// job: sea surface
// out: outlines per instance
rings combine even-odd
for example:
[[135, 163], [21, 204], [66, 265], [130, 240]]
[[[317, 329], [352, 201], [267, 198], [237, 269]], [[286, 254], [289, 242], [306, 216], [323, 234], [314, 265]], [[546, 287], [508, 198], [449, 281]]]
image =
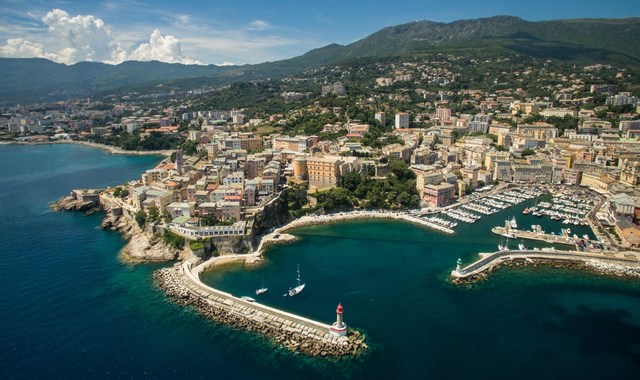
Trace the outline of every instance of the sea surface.
[[[254, 379], [429, 378], [519, 379], [528, 378], [637, 379], [640, 372], [640, 281], [610, 278], [579, 272], [551, 268], [501, 269], [484, 282], [471, 286], [452, 286], [446, 279], [460, 257], [466, 264], [477, 258], [477, 253], [495, 251], [501, 239], [489, 230], [514, 215], [522, 227], [540, 223], [546, 231], [559, 231], [563, 224], [521, 213], [524, 203], [470, 225], [461, 223], [452, 237], [404, 223], [385, 221], [353, 222], [297, 229], [298, 242], [269, 248], [263, 265], [247, 270], [236, 264], [205, 274], [205, 282], [237, 295], [250, 295], [264, 303], [326, 322], [334, 321], [336, 304], [343, 303], [345, 323], [365, 333], [372, 350], [363, 359], [338, 361], [306, 358], [271, 345], [264, 337], [211, 323], [191, 311], [172, 304], [153, 285], [150, 274], [161, 265], [130, 265], [119, 262], [118, 252], [126, 242], [116, 233], [99, 230], [102, 214], [62, 213], [50, 211], [48, 205], [74, 188], [98, 188], [137, 179], [142, 171], [155, 165], [159, 158], [114, 156], [97, 149], [70, 145], [0, 146], [0, 377], [9, 379], [230, 378]], [[295, 282], [297, 265], [307, 288], [297, 297], [282, 297]], [[264, 283], [270, 291], [257, 297], [254, 291]], [[589, 232], [587, 227], [571, 227], [579, 236]], [[529, 248], [546, 245], [524, 241]]]

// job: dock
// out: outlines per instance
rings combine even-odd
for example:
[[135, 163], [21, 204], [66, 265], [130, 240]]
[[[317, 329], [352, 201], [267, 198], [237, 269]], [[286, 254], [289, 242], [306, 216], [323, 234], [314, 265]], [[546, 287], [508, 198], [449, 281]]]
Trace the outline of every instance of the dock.
[[575, 246], [577, 242], [575, 238], [568, 236], [549, 234], [538, 232], [508, 228], [498, 226], [493, 228], [492, 231], [495, 234], [514, 239], [524, 239], [541, 241], [549, 243], [554, 243]]
[[186, 261], [175, 265], [171, 268], [164, 268], [154, 272], [154, 278], [159, 286], [175, 301], [180, 304], [192, 306], [199, 313], [212, 320], [238, 328], [263, 334], [278, 344], [281, 344], [293, 351], [313, 356], [354, 356], [363, 352], [367, 347], [364, 341], [364, 336], [357, 332], [353, 331], [346, 336], [335, 336], [330, 333], [330, 325], [265, 305], [258, 302], [253, 302], [213, 288], [201, 282], [199, 272], [202, 267], [192, 267], [192, 262]]
[[525, 265], [532, 264], [548, 264], [554, 266], [581, 267], [604, 273], [616, 275], [628, 275], [640, 278], [640, 261], [634, 252], [606, 252], [598, 253], [590, 252], [557, 250], [552, 248], [543, 250], [505, 250], [481, 255], [480, 259], [465, 267], [457, 269], [451, 272], [451, 281], [458, 284], [469, 283], [484, 279], [492, 272], [502, 266], [513, 264]]

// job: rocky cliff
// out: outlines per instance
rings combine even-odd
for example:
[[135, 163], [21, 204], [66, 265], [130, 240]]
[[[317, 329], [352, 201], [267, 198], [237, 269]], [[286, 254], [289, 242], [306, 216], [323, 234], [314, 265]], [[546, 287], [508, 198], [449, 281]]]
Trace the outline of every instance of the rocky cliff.
[[150, 232], [140, 228], [135, 221], [124, 215], [116, 215], [107, 209], [107, 214], [103, 220], [101, 227], [104, 229], [110, 229], [119, 232], [129, 241], [121, 251], [121, 255], [125, 261], [134, 262], [154, 262], [174, 260], [184, 255], [188, 252], [177, 250], [165, 244], [161, 237], [157, 237]]

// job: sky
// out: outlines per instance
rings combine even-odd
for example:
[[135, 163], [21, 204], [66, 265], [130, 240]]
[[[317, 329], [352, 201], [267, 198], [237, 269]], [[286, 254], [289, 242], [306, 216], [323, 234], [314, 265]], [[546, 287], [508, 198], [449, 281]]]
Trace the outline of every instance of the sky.
[[67, 64], [83, 61], [91, 61], [115, 64], [128, 60], [156, 60], [170, 63], [227, 65], [265, 62], [291, 58], [332, 43], [349, 44], [365, 37], [385, 27], [421, 20], [444, 22], [502, 15], [517, 16], [529, 21], [575, 18], [613, 18], [640, 17], [640, 0], [544, 0], [530, 1], [508, 0], [235, 0], [103, 0], [0, 0], [0, 56], [17, 58], [40, 57]]

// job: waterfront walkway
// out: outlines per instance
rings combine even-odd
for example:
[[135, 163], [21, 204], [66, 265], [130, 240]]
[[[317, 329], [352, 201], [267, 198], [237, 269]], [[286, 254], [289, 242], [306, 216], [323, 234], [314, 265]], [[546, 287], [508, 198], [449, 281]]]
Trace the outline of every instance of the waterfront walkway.
[[304, 216], [295, 220], [288, 224], [277, 229], [279, 233], [300, 227], [324, 224], [330, 224], [353, 220], [384, 219], [399, 220], [418, 225], [442, 232], [448, 234], [453, 234], [454, 230], [428, 221], [418, 216], [407, 213], [387, 211], [354, 211], [323, 215], [314, 215]]
[[461, 283], [470, 282], [484, 277], [484, 275], [511, 261], [518, 260], [533, 263], [537, 261], [564, 263], [592, 263], [609, 264], [627, 267], [640, 268], [640, 261], [634, 253], [630, 252], [615, 252], [595, 253], [575, 251], [565, 251], [551, 249], [547, 250], [506, 250], [482, 255], [482, 258], [467, 266], [458, 270], [452, 271], [451, 276], [452, 280], [457, 283]]

